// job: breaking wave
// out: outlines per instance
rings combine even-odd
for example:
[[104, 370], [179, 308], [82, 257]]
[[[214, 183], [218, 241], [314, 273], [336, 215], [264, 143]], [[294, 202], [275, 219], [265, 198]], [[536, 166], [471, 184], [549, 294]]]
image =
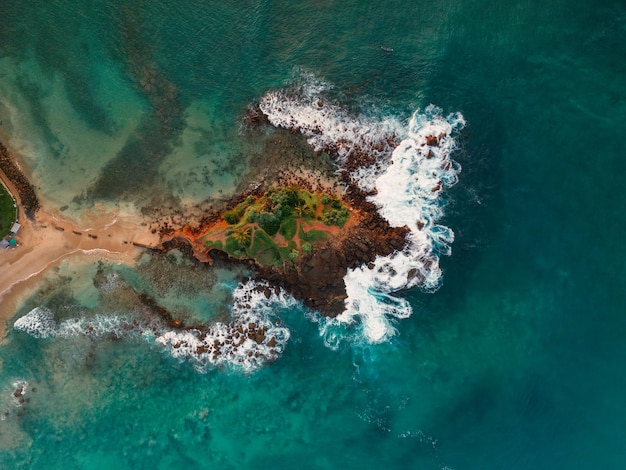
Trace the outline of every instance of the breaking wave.
[[297, 301], [281, 289], [272, 287], [263, 282], [249, 281], [239, 285], [233, 293], [232, 321], [228, 323], [217, 322], [208, 325], [182, 329], [169, 326], [165, 321], [150, 315], [97, 315], [93, 317], [78, 317], [57, 323], [51, 310], [41, 307], [36, 307], [14, 323], [14, 330], [22, 331], [36, 338], [64, 338], [81, 335], [93, 337], [113, 336], [117, 338], [143, 338], [164, 348], [167, 353], [178, 360], [191, 362], [197, 370], [203, 372], [212, 367], [228, 365], [251, 371], [281, 356], [290, 337], [290, 330], [274, 321], [273, 312], [280, 309], [295, 306]]
[[432, 105], [414, 112], [406, 126], [396, 117], [376, 119], [362, 115], [353, 117], [344, 109], [322, 96], [328, 85], [306, 76], [304, 82], [288, 89], [269, 92], [261, 100], [260, 107], [273, 125], [302, 132], [315, 150], [324, 150], [335, 156], [339, 169], [349, 174], [351, 183], [369, 195], [367, 199], [375, 204], [380, 214], [394, 227], [407, 227], [411, 230], [405, 248], [388, 256], [379, 256], [371, 263], [349, 270], [344, 279], [347, 295], [344, 313], [333, 319], [317, 317], [321, 333], [330, 347], [336, 347], [341, 340], [350, 337], [357, 342], [361, 337], [368, 343], [384, 342], [395, 334], [394, 319], [406, 318], [412, 314], [412, 306], [396, 293], [415, 286], [432, 293], [440, 286], [442, 275], [438, 256], [451, 254], [450, 244], [455, 240], [453, 230], [437, 223], [442, 218], [444, 202], [441, 197], [445, 189], [457, 183], [461, 166], [449, 157], [457, 145], [454, 137], [466, 123], [460, 112], [444, 116], [439, 108]]
[[[331, 86], [309, 74], [303, 74], [301, 81], [292, 87], [267, 93], [260, 101], [259, 107], [272, 125], [301, 132], [315, 151], [325, 151], [335, 156], [348, 172], [355, 183], [362, 189], [366, 191], [373, 189], [371, 176], [382, 172], [388, 162], [389, 157], [404, 131], [404, 125], [394, 116], [376, 119], [364, 115], [352, 116], [345, 110], [323, 95]], [[351, 157], [361, 157], [365, 155], [369, 157], [365, 169], [362, 162], [358, 168], [350, 169]]]

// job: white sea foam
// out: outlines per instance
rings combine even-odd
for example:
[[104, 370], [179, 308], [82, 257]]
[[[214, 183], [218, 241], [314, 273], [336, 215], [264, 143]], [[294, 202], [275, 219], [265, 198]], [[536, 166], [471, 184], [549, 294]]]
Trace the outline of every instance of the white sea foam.
[[36, 338], [45, 338], [57, 335], [57, 326], [53, 314], [49, 309], [36, 307], [26, 315], [18, 319], [14, 324], [14, 329], [26, 332], [27, 333]]
[[176, 359], [191, 361], [198, 370], [204, 371], [211, 366], [232, 365], [250, 371], [281, 356], [289, 339], [289, 330], [273, 321], [273, 312], [279, 309], [294, 306], [297, 302], [283, 290], [271, 287], [266, 283], [249, 281], [239, 285], [233, 294], [234, 302], [232, 309], [233, 320], [229, 323], [216, 323], [183, 330], [172, 328], [160, 319], [147, 315], [98, 315], [90, 317], [84, 316], [73, 318], [57, 323], [54, 319], [54, 313], [48, 309], [37, 307], [15, 322], [14, 329], [25, 332], [36, 338], [56, 337], [65, 338], [83, 335], [92, 337], [113, 336], [118, 338], [139, 337], [160, 345]]
[[[397, 118], [373, 119], [362, 116], [354, 117], [341, 108], [323, 99], [324, 84], [309, 78], [297, 87], [268, 93], [262, 98], [260, 106], [272, 124], [302, 132], [316, 150], [327, 150], [338, 156], [339, 165], [345, 165], [352, 154], [364, 155], [365, 166], [350, 169], [351, 181], [363, 190], [376, 193], [368, 198], [376, 205], [380, 214], [394, 227], [407, 227], [411, 230], [404, 250], [384, 257], [378, 256], [372, 264], [349, 270], [344, 279], [347, 295], [344, 312], [334, 319], [318, 318], [321, 332], [328, 346], [335, 347], [347, 336], [355, 340], [362, 338], [369, 343], [383, 342], [395, 334], [394, 319], [411, 316], [412, 308], [408, 302], [395, 294], [404, 289], [417, 286], [427, 291], [434, 291], [440, 286], [442, 274], [439, 264], [439, 255], [450, 254], [450, 245], [454, 239], [453, 230], [436, 223], [443, 217], [443, 204], [441, 195], [445, 189], [457, 183], [460, 165], [449, 158], [456, 145], [454, 134], [466, 124], [460, 112], [443, 117], [440, 109], [432, 105], [421, 111], [416, 111], [405, 127]], [[358, 326], [350, 331], [347, 325]]]
[[394, 227], [407, 226], [410, 230], [406, 247], [401, 251], [384, 257], [378, 256], [372, 265], [349, 269], [344, 279], [347, 295], [345, 311], [335, 319], [322, 321], [322, 332], [328, 344], [336, 344], [336, 330], [339, 323], [360, 324], [360, 330], [367, 343], [377, 343], [385, 341], [396, 333], [392, 319], [406, 318], [412, 314], [412, 308], [408, 301], [394, 294], [408, 288], [418, 286], [426, 291], [435, 291], [440, 285], [442, 274], [439, 264], [439, 255], [450, 255], [450, 245], [454, 240], [453, 230], [436, 223], [443, 215], [441, 196], [443, 189], [457, 183], [460, 166], [449, 158], [456, 145], [452, 133], [463, 127], [465, 122], [460, 114], [453, 114], [444, 118], [438, 108], [430, 106], [423, 112], [415, 112], [409, 123], [406, 137], [394, 151], [390, 163], [382, 175], [378, 176], [375, 181], [376, 194], [368, 198], [378, 207], [380, 214]]
[[251, 370], [279, 357], [282, 353], [290, 336], [289, 329], [278, 325], [272, 321], [273, 310], [283, 307], [295, 306], [296, 301], [281, 289], [272, 289], [268, 283], [249, 281], [244, 284], [239, 285], [233, 294], [234, 302], [232, 309], [234, 320], [230, 324], [219, 323], [213, 324], [209, 330], [201, 330], [169, 331], [157, 337], [156, 342], [166, 347], [175, 358], [193, 360], [201, 370], [210, 365], [234, 364], [247, 370]]
[[349, 157], [366, 154], [375, 157], [375, 162], [364, 171], [360, 168], [351, 173], [352, 180], [364, 190], [371, 190], [372, 174], [382, 172], [395, 146], [405, 133], [404, 127], [400, 121], [391, 115], [377, 120], [363, 115], [355, 117], [323, 95], [331, 87], [326, 83], [318, 80], [311, 75], [304, 74], [296, 85], [287, 89], [268, 92], [262, 97], [259, 106], [272, 125], [298, 131], [305, 135], [310, 145], [317, 151], [328, 151], [337, 157], [341, 163], [345, 163]]

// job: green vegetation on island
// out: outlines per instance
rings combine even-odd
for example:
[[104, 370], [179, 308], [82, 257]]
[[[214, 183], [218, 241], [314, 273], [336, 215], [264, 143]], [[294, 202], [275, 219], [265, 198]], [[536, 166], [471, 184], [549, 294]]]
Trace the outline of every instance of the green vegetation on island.
[[16, 218], [16, 210], [12, 196], [8, 193], [4, 186], [0, 183], [0, 239], [9, 233]]
[[252, 258], [262, 265], [279, 265], [297, 258], [302, 253], [310, 253], [315, 243], [328, 238], [332, 226], [343, 227], [349, 217], [349, 210], [337, 196], [324, 193], [315, 194], [295, 186], [271, 187], [260, 199], [250, 196], [238, 205], [222, 214], [229, 227], [213, 229], [201, 237], [205, 247], [222, 250], [236, 258]]

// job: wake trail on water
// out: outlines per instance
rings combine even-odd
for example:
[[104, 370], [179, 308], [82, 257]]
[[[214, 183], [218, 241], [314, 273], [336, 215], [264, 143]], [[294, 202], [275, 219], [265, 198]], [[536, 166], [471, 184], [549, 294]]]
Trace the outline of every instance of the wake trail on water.
[[444, 190], [457, 183], [461, 166], [449, 157], [457, 147], [455, 137], [466, 124], [460, 112], [444, 116], [442, 110], [433, 105], [414, 112], [407, 123], [394, 116], [371, 117], [363, 114], [355, 116], [325, 96], [329, 85], [310, 75], [304, 75], [293, 87], [267, 93], [260, 101], [260, 108], [272, 125], [302, 133], [315, 151], [325, 151], [334, 157], [339, 171], [349, 176], [350, 183], [363, 192], [392, 227], [408, 227], [410, 231], [405, 248], [388, 256], [379, 256], [371, 263], [349, 270], [344, 279], [347, 295], [344, 312], [335, 318], [316, 317], [326, 344], [335, 349], [342, 340], [349, 339], [356, 343], [378, 343], [386, 341], [395, 334], [394, 320], [409, 317], [413, 311], [408, 301], [397, 294], [413, 286], [432, 293], [440, 286], [442, 278], [439, 256], [450, 255], [454, 234], [451, 229], [437, 223], [444, 216]]
[[[298, 302], [281, 289], [271, 288], [266, 282], [248, 281], [239, 285], [233, 293], [232, 321], [228, 323], [219, 322], [184, 329], [173, 328], [160, 318], [153, 315], [137, 315], [127, 314], [84, 316], [57, 322], [53, 311], [44, 307], [36, 307], [14, 323], [14, 330], [24, 332], [36, 338], [62, 338], [85, 336], [97, 338], [112, 336], [118, 339], [142, 338], [161, 347], [170, 355], [180, 361], [189, 361], [199, 372], [205, 372], [211, 367], [230, 366], [248, 372], [280, 357], [290, 337], [290, 330], [274, 321], [274, 312], [283, 307], [294, 307]], [[107, 289], [115, 289], [115, 281], [109, 279]]]

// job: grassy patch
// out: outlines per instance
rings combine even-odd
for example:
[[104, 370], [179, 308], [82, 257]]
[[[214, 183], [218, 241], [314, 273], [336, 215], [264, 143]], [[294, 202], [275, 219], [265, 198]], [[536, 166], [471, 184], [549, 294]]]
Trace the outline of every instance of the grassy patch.
[[264, 265], [279, 264], [281, 261], [281, 254], [280, 249], [272, 239], [267, 234], [260, 230], [257, 230], [254, 235], [252, 245], [248, 251], [248, 255], [253, 258], [256, 259], [259, 264]]
[[[225, 231], [228, 237], [222, 247], [222, 242], [211, 240], [211, 233], [205, 236], [205, 246], [224, 250], [232, 256], [239, 258], [246, 257], [254, 258], [261, 265], [279, 264], [296, 258], [302, 253], [311, 253], [313, 244], [329, 237], [329, 232], [311, 228], [316, 218], [317, 210], [321, 208], [318, 219], [328, 225], [343, 226], [349, 217], [349, 211], [339, 197], [325, 193], [321, 194], [313, 193], [295, 186], [269, 188], [262, 197], [256, 198], [250, 196], [244, 201], [233, 208], [223, 213], [223, 217], [231, 226]], [[275, 237], [279, 233], [288, 242], [286, 246], [278, 246]], [[300, 241], [300, 250], [294, 239], [297, 235]], [[213, 234], [217, 238], [223, 235]], [[305, 233], [304, 227], [310, 230]]]
[[245, 252], [245, 248], [236, 240], [231, 236], [226, 239], [225, 243], [224, 250], [232, 256], [239, 257]]
[[265, 194], [258, 199], [250, 196], [243, 202], [223, 213], [223, 218], [231, 225], [253, 223], [258, 223], [271, 237], [278, 231], [281, 223], [293, 217], [298, 218], [313, 218], [318, 204], [318, 195], [294, 186], [287, 187], [270, 187]]
[[295, 218], [289, 218], [283, 222], [278, 232], [287, 240], [291, 240], [295, 236], [297, 229], [297, 222]]
[[221, 240], [213, 241], [214, 240], [209, 240], [204, 243], [205, 247], [209, 248], [209, 249], [213, 248], [221, 250], [223, 250], [223, 244]]
[[16, 211], [14, 205], [13, 207], [14, 201], [10, 195], [0, 183], [0, 238], [8, 234], [12, 226], [15, 221]]
[[301, 229], [299, 233], [299, 238], [304, 241], [312, 243], [323, 240], [328, 238], [328, 233], [324, 231], [320, 230], [312, 229], [307, 232], [305, 232], [301, 224]]
[[258, 255], [257, 260], [261, 265], [265, 265], [280, 264], [281, 262], [281, 258], [279, 250], [276, 248], [271, 248], [262, 252]]
[[269, 250], [273, 248], [276, 248], [276, 244], [267, 234], [260, 230], [257, 230], [254, 235], [252, 246], [249, 248], [248, 253], [251, 257], [256, 258], [261, 253]]
[[286, 260], [290, 259], [290, 255], [292, 251], [288, 247], [284, 246], [286, 247], [279, 247], [278, 249], [279, 255], [281, 260]]
[[289, 241], [288, 246], [279, 247], [278, 250], [282, 261], [283, 260], [292, 260], [298, 257], [300, 253], [297, 249], [297, 244], [293, 241]]

